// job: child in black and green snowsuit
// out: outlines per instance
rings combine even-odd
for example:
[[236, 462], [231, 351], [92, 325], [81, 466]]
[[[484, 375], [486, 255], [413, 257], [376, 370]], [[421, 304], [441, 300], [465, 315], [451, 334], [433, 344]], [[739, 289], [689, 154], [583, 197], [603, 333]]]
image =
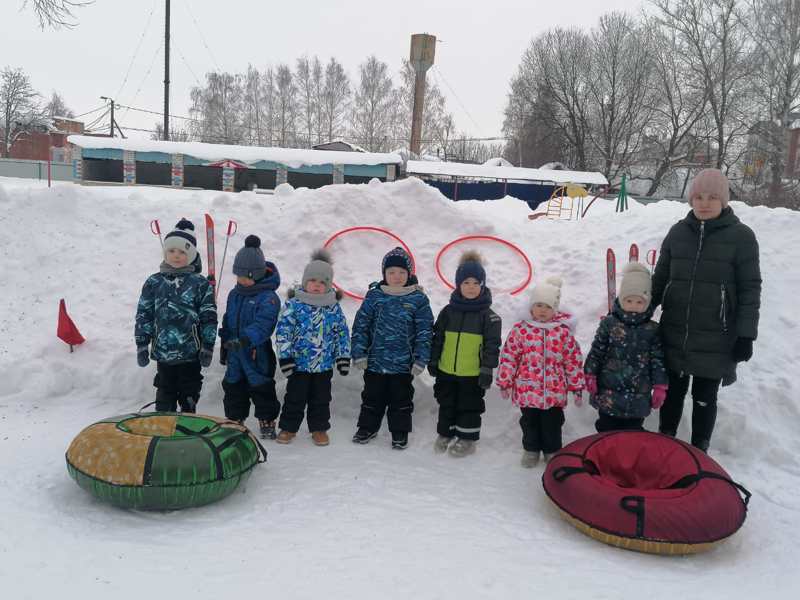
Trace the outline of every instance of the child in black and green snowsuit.
[[435, 451], [442, 453], [448, 450], [452, 456], [462, 457], [472, 453], [480, 434], [481, 416], [485, 409], [484, 394], [491, 385], [493, 368], [497, 367], [501, 342], [501, 318], [491, 310], [492, 298], [490, 289], [486, 285], [486, 274], [479, 255], [474, 252], [467, 252], [462, 256], [456, 272], [456, 286], [449, 303], [439, 314], [434, 325], [434, 333], [429, 371], [435, 377], [434, 394], [439, 405], [437, 431], [439, 435], [435, 443]]

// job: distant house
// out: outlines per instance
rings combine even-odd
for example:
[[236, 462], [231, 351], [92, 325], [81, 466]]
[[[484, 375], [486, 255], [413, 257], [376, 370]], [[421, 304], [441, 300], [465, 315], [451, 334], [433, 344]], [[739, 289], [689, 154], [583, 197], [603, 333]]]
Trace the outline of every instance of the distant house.
[[69, 162], [67, 138], [70, 134], [82, 134], [84, 130], [84, 123], [70, 118], [58, 117], [44, 118], [29, 126], [23, 131], [18, 133], [11, 145], [9, 153], [9, 158], [46, 161], [50, 158], [56, 162]]
[[366, 152], [365, 148], [356, 145], [340, 139], [312, 146], [312, 149], [316, 150], [329, 151], [362, 152]]

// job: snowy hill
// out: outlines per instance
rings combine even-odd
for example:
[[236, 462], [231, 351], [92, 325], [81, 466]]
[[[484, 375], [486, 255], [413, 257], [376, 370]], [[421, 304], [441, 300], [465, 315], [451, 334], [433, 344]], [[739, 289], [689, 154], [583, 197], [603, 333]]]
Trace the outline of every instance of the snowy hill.
[[[269, 445], [269, 463], [256, 471], [244, 490], [217, 504], [182, 512], [148, 513], [119, 510], [94, 500], [67, 477], [63, 454], [72, 438], [85, 426], [101, 418], [132, 411], [153, 400], [153, 367], [136, 367], [132, 319], [142, 283], [159, 266], [160, 245], [147, 226], [156, 217], [165, 233], [182, 216], [195, 222], [200, 242], [205, 211], [217, 222], [217, 264], [221, 263], [227, 219], [237, 220], [240, 229], [228, 248], [220, 305], [233, 282], [232, 258], [250, 232], [261, 236], [265, 254], [279, 266], [285, 289], [299, 278], [311, 250], [343, 227], [385, 226], [410, 245], [436, 314], [450, 294], [435, 276], [434, 259], [442, 245], [468, 234], [499, 236], [519, 245], [534, 263], [534, 281], [556, 273], [564, 278], [563, 304], [574, 308], [579, 318], [578, 339], [586, 352], [605, 306], [604, 250], [613, 246], [621, 263], [631, 242], [638, 243], [643, 257], [689, 209], [682, 203], [632, 204], [629, 212], [615, 215], [613, 201], [593, 206], [582, 222], [527, 220], [528, 206], [516, 200], [453, 203], [417, 180], [297, 190], [274, 196], [149, 188], [57, 186], [51, 189], [28, 181], [0, 178], [0, 271], [5, 291], [0, 297], [0, 552], [0, 594], [5, 598], [126, 598], [179, 596], [200, 599], [232, 596], [298, 598], [627, 598], [795, 598], [800, 587], [795, 554], [800, 517], [800, 385], [797, 381], [800, 278], [796, 255], [800, 242], [800, 213], [732, 203], [737, 214], [755, 230], [761, 244], [764, 289], [760, 334], [752, 361], [740, 367], [738, 384], [721, 390], [718, 423], [710, 454], [753, 493], [747, 523], [731, 540], [708, 554], [685, 558], [654, 557], [614, 549], [587, 538], [560, 519], [541, 490], [541, 471], [520, 469], [521, 438], [515, 409], [491, 389], [478, 453], [463, 460], [433, 454], [436, 406], [427, 373], [416, 382], [414, 429], [406, 452], [390, 451], [386, 429], [366, 448], [350, 443], [360, 402], [361, 377], [335, 375], [331, 446], [314, 447], [304, 428], [290, 446]], [[516, 253], [494, 242], [457, 245], [442, 261], [443, 272], [451, 279], [461, 250], [477, 247], [486, 257], [488, 280], [506, 333], [524, 312], [529, 290], [513, 298], [509, 294], [527, 275]], [[332, 245], [336, 282], [357, 293], [380, 276], [380, 258], [395, 242], [373, 232], [339, 237]], [[87, 341], [72, 354], [55, 336], [58, 299], [62, 298]], [[221, 368], [216, 362], [207, 372], [199, 411], [222, 416]], [[594, 410], [568, 407], [565, 442], [593, 432]], [[350, 322], [359, 304], [347, 299], [343, 304]], [[286, 382], [279, 376], [279, 398]], [[686, 418], [679, 435], [687, 437]]]

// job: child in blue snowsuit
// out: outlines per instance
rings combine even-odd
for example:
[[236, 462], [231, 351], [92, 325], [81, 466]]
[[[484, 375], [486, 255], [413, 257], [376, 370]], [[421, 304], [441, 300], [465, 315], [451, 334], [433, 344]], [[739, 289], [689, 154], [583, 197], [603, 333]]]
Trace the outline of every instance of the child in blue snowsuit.
[[253, 234], [245, 238], [245, 247], [238, 252], [234, 260], [233, 271], [237, 278], [237, 285], [230, 291], [220, 333], [223, 349], [220, 363], [228, 365], [223, 381], [225, 417], [243, 423], [249, 415], [251, 399], [255, 407], [255, 416], [259, 421], [261, 437], [275, 439], [275, 423], [280, 407], [275, 388], [276, 357], [270, 339], [275, 328], [280, 308], [280, 301], [275, 291], [280, 286], [280, 277], [277, 268], [272, 262], [266, 261], [260, 247], [260, 239]]
[[157, 361], [157, 372], [153, 383], [156, 389], [156, 411], [174, 412], [180, 405], [181, 412], [194, 413], [202, 386], [201, 367], [208, 367], [211, 363], [216, 336], [217, 314], [212, 287], [207, 279], [199, 274], [199, 262], [193, 223], [181, 218], [173, 231], [165, 236], [163, 247], [164, 258], [158, 273], [151, 275], [144, 284], [137, 306], [134, 335], [137, 348], [137, 362], [140, 367], [147, 367], [151, 358]]
[[341, 375], [348, 375], [350, 363], [350, 334], [345, 316], [339, 304], [340, 294], [332, 289], [333, 273], [330, 255], [322, 249], [312, 254], [312, 260], [304, 269], [301, 286], [289, 291], [289, 300], [285, 303], [278, 321], [276, 335], [280, 368], [288, 378], [283, 407], [279, 422], [280, 433], [277, 438], [278, 443], [290, 443], [299, 429], [307, 405], [307, 424], [315, 445], [326, 446], [329, 442], [331, 387], [334, 364]]
[[353, 442], [364, 444], [376, 437], [385, 413], [392, 436], [392, 448], [400, 450], [408, 446], [408, 435], [412, 428], [413, 396], [413, 378], [421, 373], [430, 361], [433, 317], [428, 299], [412, 273], [413, 269], [411, 258], [402, 248], [398, 247], [389, 252], [382, 260], [383, 280], [372, 284], [354, 319], [352, 337], [352, 357], [354, 366], [364, 371], [364, 388], [362, 392], [362, 405]]

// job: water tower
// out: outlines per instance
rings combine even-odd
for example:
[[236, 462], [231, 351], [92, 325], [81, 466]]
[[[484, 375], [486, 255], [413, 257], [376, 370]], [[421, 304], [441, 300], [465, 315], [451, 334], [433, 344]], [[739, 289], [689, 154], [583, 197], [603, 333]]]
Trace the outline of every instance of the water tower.
[[434, 64], [436, 37], [428, 34], [413, 34], [411, 38], [410, 63], [415, 72], [415, 82], [411, 132], [410, 149], [412, 153], [419, 155], [420, 151], [423, 110], [425, 90], [426, 72]]

